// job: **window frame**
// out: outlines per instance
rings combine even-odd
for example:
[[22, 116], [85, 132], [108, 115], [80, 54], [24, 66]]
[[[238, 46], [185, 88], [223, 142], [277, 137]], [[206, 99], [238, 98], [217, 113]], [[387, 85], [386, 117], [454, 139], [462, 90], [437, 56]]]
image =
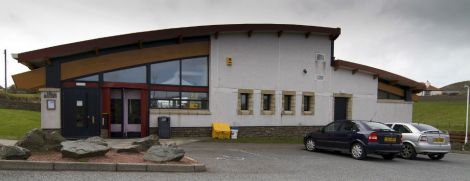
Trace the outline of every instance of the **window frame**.
[[[175, 107], [169, 108], [164, 108], [152, 107], [152, 101], [157, 100], [164, 100], [162, 99], [153, 99], [149, 95], [150, 99], [150, 106], [149, 104], [150, 109], [159, 109], [166, 110], [170, 109], [185, 110], [210, 110], [210, 94], [209, 89], [210, 81], [209, 83], [210, 73], [210, 61], [209, 56], [196, 56], [194, 57], [187, 57], [178, 59], [174, 59], [165, 61], [155, 62], [148, 64], [150, 70], [148, 73], [148, 82], [150, 85], [149, 90], [151, 95], [151, 91], [172, 91], [179, 92], [178, 106], [176, 109]], [[182, 61], [189, 59], [193, 59], [195, 58], [205, 58], [207, 65], [207, 73], [206, 71], [207, 77], [207, 86], [202, 86], [182, 85]], [[179, 65], [179, 84], [176, 85], [172, 84], [162, 84], [152, 83], [152, 71], [151, 67], [156, 64], [168, 62], [172, 61], [177, 61]], [[207, 100], [182, 99], [182, 92], [198, 92], [207, 94]], [[202, 105], [207, 105], [207, 108], [202, 107], [197, 109], [195, 108], [187, 108], [183, 107], [183, 101], [191, 102], [192, 101], [200, 101]], [[175, 100], [174, 98], [170, 100]]]
[[[281, 115], [295, 115], [296, 105], [296, 100], [297, 96], [295, 91], [283, 91], [282, 96], [282, 110]], [[286, 106], [290, 107], [288, 108], [290, 109], [286, 110]], [[288, 97], [289, 99], [287, 100], [286, 98]]]
[[[313, 92], [303, 92], [302, 95], [302, 105], [301, 110], [303, 115], [314, 115], [315, 109], [315, 93]], [[305, 108], [307, 105], [309, 109], [307, 110], [305, 110]], [[308, 99], [308, 100], [306, 99], [307, 97]]]
[[[239, 89], [237, 95], [237, 100], [238, 98], [237, 105], [237, 111], [238, 115], [253, 115], [253, 90], [249, 89]], [[246, 95], [247, 99], [246, 101], [248, 110], [243, 110], [242, 107], [242, 94], [245, 95]]]
[[[274, 90], [261, 90], [260, 97], [260, 114], [263, 115], [274, 115], [276, 111], [275, 112], [276, 106], [276, 94]], [[268, 96], [268, 100], [266, 102], [265, 100], [265, 96]], [[269, 109], [264, 109], [267, 108]]]

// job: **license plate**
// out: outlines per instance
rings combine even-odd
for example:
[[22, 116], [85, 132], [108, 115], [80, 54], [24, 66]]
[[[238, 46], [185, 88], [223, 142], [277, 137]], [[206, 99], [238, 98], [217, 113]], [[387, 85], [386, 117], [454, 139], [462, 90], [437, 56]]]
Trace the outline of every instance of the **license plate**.
[[434, 138], [433, 141], [434, 142], [440, 143], [444, 142], [444, 138]]
[[387, 142], [396, 142], [396, 138], [394, 137], [384, 137], [384, 141]]

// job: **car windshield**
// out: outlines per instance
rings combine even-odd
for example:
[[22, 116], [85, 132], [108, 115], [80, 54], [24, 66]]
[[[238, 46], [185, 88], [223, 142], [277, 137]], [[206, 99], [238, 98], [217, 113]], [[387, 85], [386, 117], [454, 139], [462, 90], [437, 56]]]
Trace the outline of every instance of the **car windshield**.
[[416, 123], [412, 124], [415, 128], [422, 132], [427, 131], [436, 131], [440, 132], [441, 131], [436, 128], [432, 126], [425, 124], [414, 124]]
[[362, 122], [372, 130], [376, 130], [389, 131], [394, 131], [391, 128], [386, 125], [382, 123], [374, 122]]

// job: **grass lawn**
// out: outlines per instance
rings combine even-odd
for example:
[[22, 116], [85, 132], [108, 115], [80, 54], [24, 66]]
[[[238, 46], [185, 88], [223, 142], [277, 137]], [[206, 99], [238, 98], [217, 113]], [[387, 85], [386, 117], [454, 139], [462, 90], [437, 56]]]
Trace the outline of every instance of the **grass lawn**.
[[224, 140], [216, 139], [210, 139], [210, 141], [224, 143], [257, 143], [276, 144], [303, 144], [303, 137], [239, 137], [239, 138], [235, 140], [229, 139], [222, 139]]
[[413, 112], [413, 122], [429, 124], [443, 130], [454, 131], [465, 131], [466, 101], [420, 101], [414, 103]]
[[0, 109], [0, 139], [19, 139], [23, 137], [25, 133], [34, 128], [40, 128], [40, 112], [28, 111], [24, 110], [4, 109]]

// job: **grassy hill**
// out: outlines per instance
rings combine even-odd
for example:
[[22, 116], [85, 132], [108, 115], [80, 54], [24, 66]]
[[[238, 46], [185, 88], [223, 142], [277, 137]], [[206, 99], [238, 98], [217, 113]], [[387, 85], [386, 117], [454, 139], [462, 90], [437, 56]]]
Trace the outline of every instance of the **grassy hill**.
[[0, 139], [20, 139], [25, 133], [34, 128], [40, 128], [40, 112], [30, 111], [25, 110], [5, 109], [0, 109]]
[[460, 81], [462, 82], [458, 82], [451, 84], [450, 84], [439, 89], [442, 89], [440, 90], [456, 91], [460, 91], [462, 93], [466, 93], [466, 87], [465, 89], [464, 85], [470, 85], [470, 81]]
[[426, 123], [434, 126], [438, 128], [443, 130], [454, 131], [465, 131], [466, 100], [423, 100], [418, 102], [414, 103], [413, 112], [413, 121], [420, 123]]

